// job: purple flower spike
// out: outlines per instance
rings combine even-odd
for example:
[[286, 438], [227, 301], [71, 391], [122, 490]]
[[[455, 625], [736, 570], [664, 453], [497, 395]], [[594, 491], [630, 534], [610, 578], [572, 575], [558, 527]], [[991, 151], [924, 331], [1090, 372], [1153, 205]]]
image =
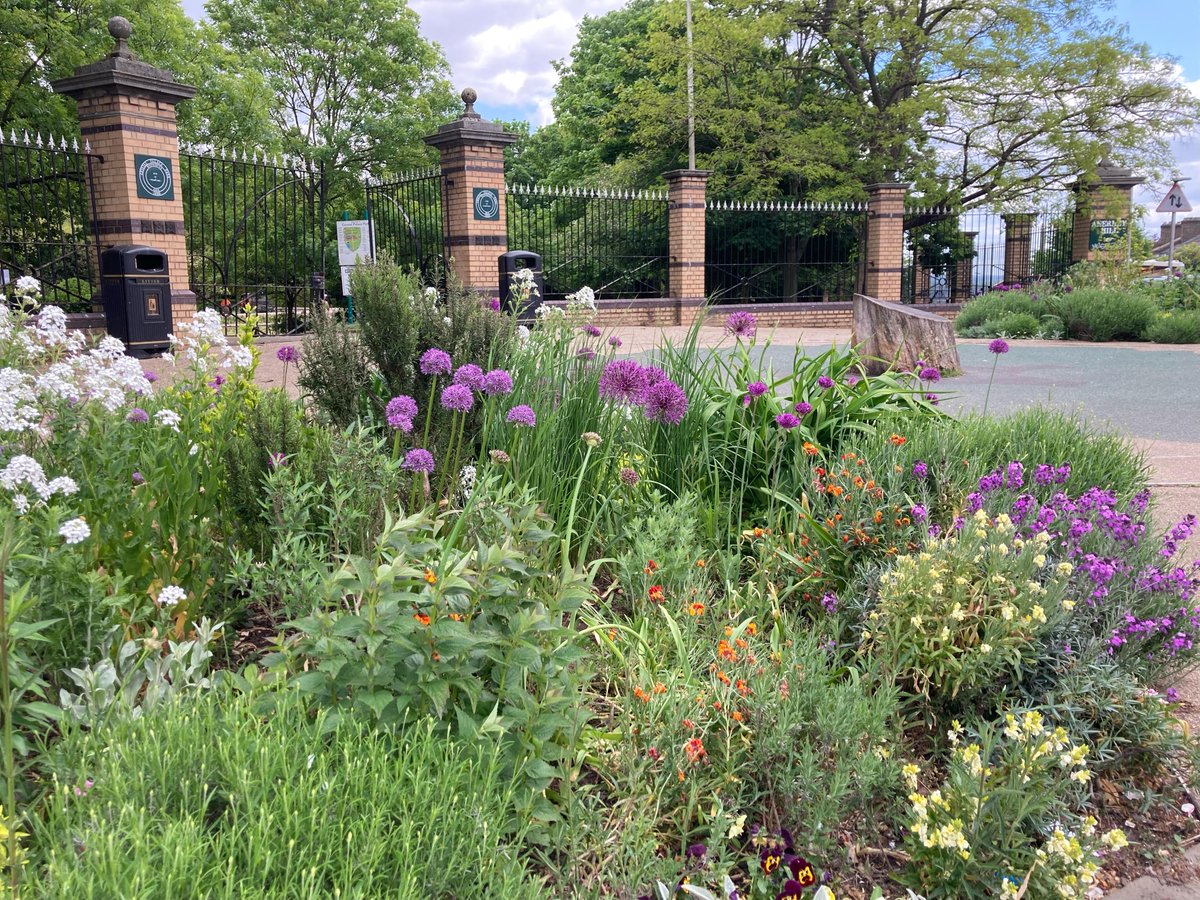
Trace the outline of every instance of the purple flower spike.
[[921, 521], [927, 518], [927, 511], [925, 507], [919, 504], [918, 504], [911, 507], [911, 516], [916, 521]]
[[407, 433], [411, 433], [418, 408], [416, 401], [407, 395], [399, 395], [388, 402], [386, 409], [386, 418], [390, 427]]
[[489, 300], [489, 308], [495, 312], [499, 312], [501, 308], [501, 305], [499, 297], [494, 297]]
[[820, 603], [826, 612], [832, 614], [837, 612], [839, 605], [839, 600], [835, 593], [830, 592], [823, 595]]
[[134, 486], [138, 486], [144, 484], [145, 480], [143, 475], [138, 471], [134, 471], [131, 476], [131, 481]]
[[989, 343], [989, 352], [997, 355], [1007, 353], [1009, 350], [1009, 345], [1003, 338], [996, 338]]
[[136, 424], [143, 424], [149, 421], [149, 414], [143, 409], [135, 407], [127, 414], [127, 421]]
[[644, 406], [644, 413], [647, 419], [674, 425], [682, 421], [688, 410], [688, 400], [683, 390], [671, 380], [657, 382], [646, 391]]
[[796, 427], [800, 424], [800, 420], [794, 415], [790, 413], [781, 413], [774, 418], [776, 423], [782, 430], [790, 430]]
[[727, 317], [724, 326], [725, 333], [740, 338], [752, 339], [756, 336], [757, 322], [756, 317], [748, 312], [740, 311], [731, 314]]
[[940, 371], [936, 368], [931, 366], [926, 366], [919, 371], [918, 375], [921, 380], [933, 383], [940, 381], [941, 377]]
[[484, 374], [481, 368], [477, 365], [469, 363], [461, 366], [454, 372], [453, 381], [454, 385], [462, 385], [473, 391], [477, 391], [481, 388], [484, 378]]
[[420, 472], [431, 473], [434, 471], [435, 463], [433, 455], [427, 449], [417, 448], [409, 450], [406, 454], [402, 467], [406, 470], [413, 472]]
[[484, 376], [482, 383], [482, 391], [489, 395], [501, 395], [511, 393], [513, 389], [513, 382], [511, 376], [505, 369], [493, 369]]
[[928, 469], [927, 465], [924, 461], [918, 460], [913, 465], [912, 471], [914, 476], [919, 479], [925, 479], [928, 474]]
[[278, 360], [287, 363], [293, 363], [297, 361], [299, 357], [299, 352], [294, 346], [288, 345], [278, 348], [276, 355]]
[[506, 416], [506, 421], [517, 426], [524, 427], [534, 427], [536, 424], [536, 415], [533, 409], [527, 405], [518, 405], [510, 409]]
[[474, 400], [471, 389], [465, 385], [457, 384], [451, 384], [442, 391], [440, 402], [443, 408], [457, 412], [467, 412], [472, 408]]
[[817, 379], [818, 386], [824, 390], [827, 390], [833, 387], [834, 382], [830, 377], [823, 375]]
[[421, 355], [419, 362], [420, 371], [425, 375], [443, 375], [451, 372], [452, 366], [450, 355], [444, 351], [437, 348], [430, 348]]

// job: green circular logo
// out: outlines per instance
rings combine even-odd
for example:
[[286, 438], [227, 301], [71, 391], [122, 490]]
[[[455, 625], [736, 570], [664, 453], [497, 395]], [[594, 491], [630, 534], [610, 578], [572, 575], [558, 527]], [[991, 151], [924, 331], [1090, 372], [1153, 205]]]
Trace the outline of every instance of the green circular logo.
[[139, 166], [137, 172], [138, 183], [145, 192], [152, 197], [161, 198], [169, 195], [172, 187], [172, 174], [169, 165], [159, 158], [151, 157], [144, 160]]

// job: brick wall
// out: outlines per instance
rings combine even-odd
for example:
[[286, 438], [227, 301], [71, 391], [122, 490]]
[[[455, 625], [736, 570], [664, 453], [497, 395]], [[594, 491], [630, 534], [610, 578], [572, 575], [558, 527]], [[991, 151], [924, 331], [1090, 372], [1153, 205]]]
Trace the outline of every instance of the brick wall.
[[887, 301], [900, 302], [902, 295], [905, 199], [908, 185], [895, 183], [882, 183], [868, 186], [867, 241], [862, 293]]
[[[719, 327], [730, 313], [742, 310], [754, 313], [760, 328], [788, 327], [805, 328], [850, 328], [852, 323], [852, 303], [793, 303], [784, 304], [708, 307], [703, 309], [705, 317], [704, 326]], [[679, 304], [672, 298], [635, 300], [598, 300], [597, 323], [603, 327], [622, 326], [647, 326], [658, 327], [678, 324]], [[952, 320], [957, 316], [962, 304], [922, 304], [920, 308]]]

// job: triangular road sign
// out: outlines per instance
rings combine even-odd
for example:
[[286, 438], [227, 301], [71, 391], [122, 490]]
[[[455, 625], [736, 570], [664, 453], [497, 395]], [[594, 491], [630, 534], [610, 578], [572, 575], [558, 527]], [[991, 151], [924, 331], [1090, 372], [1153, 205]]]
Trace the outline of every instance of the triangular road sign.
[[1192, 211], [1192, 207], [1188, 201], [1179, 183], [1175, 182], [1155, 211], [1161, 213], [1186, 213]]

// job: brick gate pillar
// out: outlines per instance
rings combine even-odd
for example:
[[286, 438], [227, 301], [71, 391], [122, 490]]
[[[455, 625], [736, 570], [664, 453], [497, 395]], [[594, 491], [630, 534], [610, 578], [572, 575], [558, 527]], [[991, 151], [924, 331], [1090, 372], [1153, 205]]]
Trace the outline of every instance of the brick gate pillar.
[[1004, 283], [1026, 283], [1031, 277], [1031, 261], [1032, 233], [1035, 216], [1029, 213], [1009, 214], [1001, 215], [1005, 228], [1003, 279]]
[[439, 150], [442, 179], [442, 215], [447, 254], [451, 257], [451, 268], [464, 286], [477, 291], [494, 294], [498, 287], [498, 256], [507, 251], [506, 205], [503, 149], [518, 139], [497, 124], [484, 120], [473, 108], [478, 93], [467, 87], [460, 93], [466, 107], [459, 119], [439, 127], [435, 133], [424, 138], [425, 143]]
[[117, 44], [105, 59], [77, 68], [72, 76], [52, 82], [53, 91], [75, 98], [82, 136], [98, 158], [91, 167], [91, 187], [95, 197], [96, 216], [92, 226], [102, 248], [123, 244], [145, 244], [165, 251], [169, 265], [174, 324], [190, 320], [195, 310], [195, 296], [189, 287], [175, 105], [195, 95], [195, 88], [175, 82], [171, 73], [141, 61], [127, 46], [132, 26], [120, 16], [109, 19], [108, 29]]
[[1128, 247], [1127, 231], [1130, 226], [1133, 187], [1144, 182], [1146, 178], [1134, 176], [1131, 169], [1115, 166], [1106, 156], [1099, 164], [1094, 177], [1079, 178], [1072, 187], [1075, 193], [1075, 209], [1073, 217], [1071, 263], [1098, 259], [1106, 255], [1124, 258]]
[[678, 308], [676, 323], [689, 326], [702, 316], [706, 298], [705, 268], [706, 254], [705, 229], [706, 183], [712, 172], [707, 170], [679, 169], [663, 173], [668, 185], [668, 237], [669, 295]]
[[954, 271], [954, 275], [951, 281], [951, 301], [957, 302], [969, 298], [973, 295], [973, 282], [975, 253], [974, 242], [979, 232], [962, 232], [963, 241], [971, 244], [972, 254], [957, 261]]
[[866, 250], [862, 294], [891, 302], [900, 302], [902, 298], [902, 285], [905, 201], [908, 185], [903, 183], [878, 183], [867, 186], [868, 200]]

